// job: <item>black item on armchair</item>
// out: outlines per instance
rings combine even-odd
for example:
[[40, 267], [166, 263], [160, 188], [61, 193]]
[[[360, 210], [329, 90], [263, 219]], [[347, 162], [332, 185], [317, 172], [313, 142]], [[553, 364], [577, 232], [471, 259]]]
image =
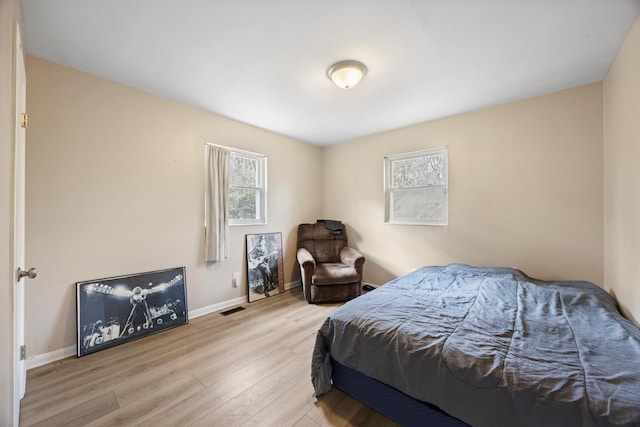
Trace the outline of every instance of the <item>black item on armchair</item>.
[[343, 230], [343, 226], [341, 221], [333, 220], [320, 219], [315, 222], [320, 223], [324, 223], [325, 227], [329, 230], [331, 234], [337, 235], [338, 234], [342, 234]]
[[324, 222], [318, 222], [314, 224], [300, 224], [298, 228], [297, 247], [297, 257], [301, 270], [301, 277], [305, 298], [310, 303], [342, 301], [346, 301], [361, 295], [362, 277], [365, 257], [356, 250], [348, 246], [347, 231], [343, 224], [341, 234], [334, 234], [326, 228]]

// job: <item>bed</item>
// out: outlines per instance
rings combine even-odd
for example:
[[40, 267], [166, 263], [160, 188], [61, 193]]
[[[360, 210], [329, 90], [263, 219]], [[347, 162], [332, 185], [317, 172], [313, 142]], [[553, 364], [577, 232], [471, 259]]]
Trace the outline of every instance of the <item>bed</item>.
[[435, 420], [431, 425], [517, 426], [640, 426], [640, 330], [621, 315], [614, 300], [601, 288], [584, 281], [551, 282], [533, 279], [517, 269], [476, 267], [453, 264], [441, 267], [424, 267], [397, 279], [341, 306], [325, 320], [317, 334], [312, 360], [312, 380], [317, 397], [329, 391], [334, 385], [403, 425], [427, 425], [426, 419]]

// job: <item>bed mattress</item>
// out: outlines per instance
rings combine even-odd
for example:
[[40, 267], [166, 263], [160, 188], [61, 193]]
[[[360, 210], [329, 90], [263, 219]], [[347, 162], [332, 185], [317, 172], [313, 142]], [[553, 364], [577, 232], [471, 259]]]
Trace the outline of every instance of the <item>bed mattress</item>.
[[640, 331], [620, 314], [615, 301], [602, 289], [590, 283], [578, 281], [552, 282], [533, 279], [517, 269], [473, 267], [458, 264], [442, 267], [425, 267], [393, 281], [338, 308], [323, 324], [318, 332], [312, 360], [312, 381], [318, 396], [331, 388], [331, 359], [390, 386], [417, 400], [435, 405], [454, 417], [475, 426], [518, 425], [599, 425], [636, 426], [640, 424]]

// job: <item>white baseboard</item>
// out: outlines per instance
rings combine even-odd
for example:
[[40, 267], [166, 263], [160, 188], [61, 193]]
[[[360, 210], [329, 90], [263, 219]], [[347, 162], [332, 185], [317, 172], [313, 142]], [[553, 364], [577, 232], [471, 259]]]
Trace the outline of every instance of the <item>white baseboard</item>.
[[293, 282], [287, 283], [284, 285], [285, 289], [285, 291], [296, 287], [300, 287], [301, 285], [301, 281], [298, 280]]
[[247, 301], [247, 297], [239, 297], [229, 300], [215, 304], [195, 310], [189, 311], [189, 319], [193, 319], [219, 311], [223, 310], [232, 306], [238, 305], [243, 303]]
[[[27, 370], [60, 360], [68, 357], [77, 356], [77, 349], [76, 345], [65, 347], [65, 348], [42, 354], [29, 357], [25, 360], [25, 365]], [[247, 300], [246, 296], [235, 298], [195, 310], [189, 311], [189, 319], [193, 319], [232, 307], [246, 302]], [[289, 290], [293, 288], [301, 286], [301, 281], [296, 281], [285, 284], [285, 290]]]
[[76, 345], [75, 345], [43, 354], [27, 357], [25, 361], [25, 365], [27, 370], [50, 363], [72, 356], [76, 356], [77, 352], [76, 353], [77, 348]]

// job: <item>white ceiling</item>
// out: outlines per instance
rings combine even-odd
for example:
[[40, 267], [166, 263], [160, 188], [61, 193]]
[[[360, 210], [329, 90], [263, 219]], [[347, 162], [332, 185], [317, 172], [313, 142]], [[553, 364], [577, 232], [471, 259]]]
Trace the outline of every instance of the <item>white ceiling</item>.
[[[640, 10], [640, 0], [209, 0], [22, 0], [26, 50], [30, 54], [180, 102], [321, 146], [339, 143], [378, 132], [602, 80]], [[360, 85], [350, 90], [337, 89], [326, 76], [326, 70], [333, 63], [347, 58], [364, 62], [370, 71]]]

